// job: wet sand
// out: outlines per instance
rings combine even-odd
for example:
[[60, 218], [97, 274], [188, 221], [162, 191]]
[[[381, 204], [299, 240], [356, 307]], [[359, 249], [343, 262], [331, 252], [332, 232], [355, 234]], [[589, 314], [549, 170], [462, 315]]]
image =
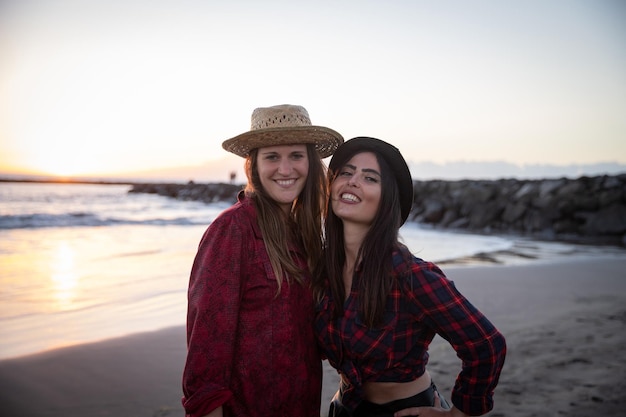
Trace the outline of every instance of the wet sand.
[[[495, 408], [488, 416], [520, 417], [549, 415], [588, 416], [593, 415], [622, 416], [626, 407], [626, 352], [623, 348], [626, 344], [626, 257], [606, 259], [571, 259], [514, 266], [443, 267], [458, 288], [506, 335], [509, 352], [495, 395]], [[55, 350], [15, 359], [0, 361], [0, 415], [16, 417], [25, 416], [146, 416], [182, 416], [180, 380], [185, 357], [185, 336], [183, 326]], [[430, 373], [447, 398], [461, 365], [453, 350], [441, 338], [436, 338], [431, 347]], [[336, 388], [337, 375], [326, 363], [321, 415], [326, 415], [328, 403]]]

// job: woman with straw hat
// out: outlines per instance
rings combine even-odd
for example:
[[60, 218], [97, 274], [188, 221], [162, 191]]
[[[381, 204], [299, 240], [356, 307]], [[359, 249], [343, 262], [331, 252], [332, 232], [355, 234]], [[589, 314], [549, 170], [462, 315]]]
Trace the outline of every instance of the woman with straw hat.
[[329, 128], [312, 125], [307, 110], [300, 106], [282, 105], [254, 109], [250, 131], [223, 142], [224, 149], [244, 158], [248, 182], [235, 204], [223, 212], [210, 224], [200, 242], [191, 272], [188, 293], [187, 337], [188, 351], [183, 377], [183, 405], [188, 416], [286, 416], [319, 417], [321, 394], [321, 362], [312, 330], [314, 304], [310, 287], [310, 270], [321, 258], [321, 217], [327, 190], [325, 183], [326, 169], [321, 158], [329, 157], [343, 141], [341, 135]]

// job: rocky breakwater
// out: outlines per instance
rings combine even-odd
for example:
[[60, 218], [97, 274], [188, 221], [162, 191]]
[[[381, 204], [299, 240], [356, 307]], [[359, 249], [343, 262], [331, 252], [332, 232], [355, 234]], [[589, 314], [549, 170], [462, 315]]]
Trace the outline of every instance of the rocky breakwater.
[[[518, 180], [514, 179], [445, 181], [441, 180], [414, 181], [414, 201], [409, 220], [439, 228], [479, 233], [522, 235], [540, 239], [599, 244], [612, 244], [626, 246], [626, 174], [611, 176], [582, 177], [575, 179]], [[243, 189], [243, 185], [220, 183], [198, 183], [190, 182], [186, 184], [134, 184], [130, 192], [151, 193], [183, 200], [195, 200], [210, 203], [219, 201], [234, 202], [239, 191]]]
[[223, 201], [235, 203], [237, 198], [237, 195], [244, 187], [240, 185], [225, 183], [195, 183], [191, 181], [186, 184], [172, 183], [148, 183], [132, 184], [132, 188], [128, 191], [131, 193], [143, 193], [156, 194], [181, 200], [200, 201], [207, 203], [211, 203]]
[[542, 239], [596, 244], [613, 244], [626, 246], [626, 174], [612, 176], [581, 177], [576, 179], [515, 180], [509, 179], [486, 181], [414, 181], [415, 194], [410, 220], [438, 227], [484, 233], [509, 234], [523, 235]]

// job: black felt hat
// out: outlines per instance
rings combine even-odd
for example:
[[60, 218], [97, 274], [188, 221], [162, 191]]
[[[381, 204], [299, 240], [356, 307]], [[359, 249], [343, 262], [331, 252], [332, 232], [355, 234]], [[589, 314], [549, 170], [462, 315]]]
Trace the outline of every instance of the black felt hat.
[[407, 163], [398, 149], [394, 146], [382, 140], [370, 137], [356, 137], [344, 142], [335, 152], [329, 164], [329, 169], [334, 172], [341, 167], [355, 154], [366, 151], [371, 151], [383, 157], [394, 174], [398, 187], [400, 199], [402, 224], [406, 221], [411, 210], [413, 202], [413, 181]]

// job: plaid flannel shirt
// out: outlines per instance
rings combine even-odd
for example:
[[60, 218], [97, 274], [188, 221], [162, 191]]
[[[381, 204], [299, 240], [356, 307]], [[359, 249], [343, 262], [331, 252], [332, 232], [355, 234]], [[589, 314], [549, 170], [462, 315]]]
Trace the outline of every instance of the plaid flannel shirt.
[[319, 345], [331, 365], [347, 378], [349, 385], [344, 387], [342, 401], [348, 409], [354, 409], [362, 399], [362, 384], [367, 381], [388, 382], [409, 382], [421, 376], [425, 371], [428, 360], [428, 348], [436, 333], [448, 341], [455, 350], [462, 363], [462, 369], [456, 380], [451, 399], [456, 408], [470, 415], [481, 415], [493, 409], [493, 390], [497, 384], [504, 361], [506, 350], [505, 339], [486, 317], [467, 300], [435, 264], [424, 261], [411, 255], [406, 248], [398, 248], [393, 255], [393, 276], [396, 284], [389, 295], [382, 324], [370, 329], [363, 322], [358, 311], [358, 286], [359, 274], [355, 276], [351, 292], [344, 304], [344, 314], [336, 320], [332, 320], [335, 304], [328, 291], [317, 307], [315, 327]]

